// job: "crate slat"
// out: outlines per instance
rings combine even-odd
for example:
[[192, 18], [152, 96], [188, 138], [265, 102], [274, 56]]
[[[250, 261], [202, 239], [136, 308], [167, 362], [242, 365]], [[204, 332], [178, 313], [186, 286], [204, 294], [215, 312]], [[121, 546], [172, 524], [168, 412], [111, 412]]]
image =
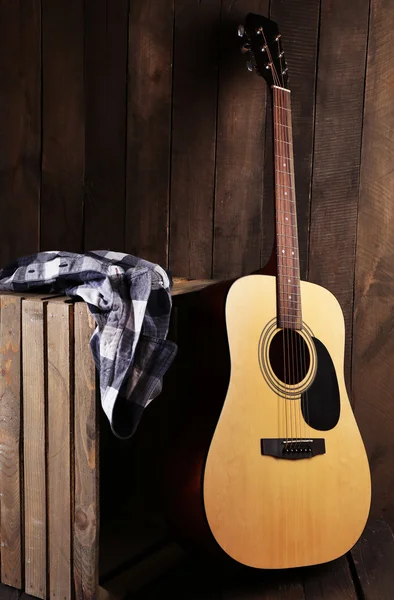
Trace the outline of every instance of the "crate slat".
[[75, 512], [74, 535], [74, 587], [76, 600], [89, 600], [95, 598], [98, 584], [98, 534], [99, 530], [98, 513], [99, 502], [98, 491], [98, 460], [99, 456], [98, 421], [95, 376], [95, 367], [89, 344], [90, 339], [94, 329], [94, 322], [89, 313], [88, 307], [83, 303], [77, 303], [74, 308], [75, 344], [75, 400], [75, 411], [74, 415], [75, 431]]
[[20, 466], [21, 388], [21, 297], [2, 296], [0, 298], [0, 397], [0, 480], [1, 502], [1, 581], [16, 588], [22, 588], [21, 540], [21, 489]]
[[48, 541], [49, 563], [49, 597], [64, 600], [71, 600], [71, 511], [72, 507], [71, 488], [71, 441], [72, 393], [70, 381], [72, 370], [70, 349], [73, 342], [72, 328], [73, 306], [62, 301], [49, 301], [47, 312], [47, 349], [48, 371], [48, 402], [47, 419], [48, 441], [47, 463], [48, 473]]
[[24, 517], [25, 567], [25, 590], [27, 594], [44, 599], [47, 595], [47, 562], [46, 553], [47, 537], [46, 514], [46, 460], [45, 453], [46, 437], [45, 418], [44, 323], [46, 308], [46, 303], [38, 299], [30, 299], [22, 301], [22, 321], [23, 409], [24, 467], [24, 499], [25, 513]]

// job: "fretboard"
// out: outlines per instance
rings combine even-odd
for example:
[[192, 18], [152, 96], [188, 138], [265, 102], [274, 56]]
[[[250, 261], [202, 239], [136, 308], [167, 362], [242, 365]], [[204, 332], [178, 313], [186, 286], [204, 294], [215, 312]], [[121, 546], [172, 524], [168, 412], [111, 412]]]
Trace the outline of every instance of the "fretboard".
[[292, 134], [291, 105], [290, 91], [273, 85], [274, 146], [275, 166], [276, 237], [277, 253], [277, 284], [278, 328], [301, 329], [302, 325], [300, 286], [299, 257], [294, 170]]

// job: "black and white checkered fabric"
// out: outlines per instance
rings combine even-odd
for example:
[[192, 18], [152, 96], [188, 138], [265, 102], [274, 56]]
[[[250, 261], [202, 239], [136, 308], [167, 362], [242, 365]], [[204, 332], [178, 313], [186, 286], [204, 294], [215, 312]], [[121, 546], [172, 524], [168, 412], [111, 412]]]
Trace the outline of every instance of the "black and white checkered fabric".
[[175, 356], [177, 348], [167, 337], [171, 308], [170, 280], [165, 270], [159, 266], [131, 255], [108, 251], [94, 251], [83, 254], [55, 251], [39, 253], [21, 258], [0, 271], [0, 290], [20, 292], [64, 293], [72, 298], [81, 298], [87, 303], [96, 323], [96, 327], [91, 339], [91, 348], [99, 375], [102, 407], [110, 422], [113, 432], [121, 438], [130, 437], [135, 431], [145, 407], [162, 391], [162, 379]]

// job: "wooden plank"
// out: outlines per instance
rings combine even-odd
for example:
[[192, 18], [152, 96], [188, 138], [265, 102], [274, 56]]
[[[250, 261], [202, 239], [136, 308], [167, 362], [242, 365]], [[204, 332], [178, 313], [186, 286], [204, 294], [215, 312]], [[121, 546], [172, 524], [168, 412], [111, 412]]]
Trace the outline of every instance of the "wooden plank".
[[67, 249], [69, 251], [82, 251], [83, 233], [84, 165], [84, 0], [57, 0], [43, 0], [42, 4], [43, 92], [42, 198], [41, 203], [41, 250]]
[[75, 371], [74, 431], [75, 447], [75, 471], [74, 542], [73, 546], [75, 599], [95, 599], [98, 583], [98, 566], [99, 548], [98, 544], [99, 516], [99, 430], [95, 373], [95, 367], [89, 344], [95, 325], [86, 304], [78, 303], [74, 306], [75, 330], [75, 355], [74, 364], [78, 366]]
[[363, 593], [362, 600], [391, 600], [394, 596], [394, 581], [392, 567], [394, 563], [394, 538], [393, 533], [387, 523], [382, 520], [369, 523], [360, 539], [353, 549], [351, 555], [355, 574], [357, 577]]
[[[111, 248], [120, 251], [124, 250], [124, 224], [126, 161], [126, 106], [128, 18], [128, 0], [119, 0], [115, 3], [104, 0], [87, 0], [86, 5], [86, 124], [85, 211], [84, 246], [87, 250]], [[110, 227], [106, 226], [110, 214]]]
[[326, 564], [315, 566], [304, 571], [304, 580], [305, 600], [358, 600], [358, 595], [352, 577], [346, 556]]
[[168, 260], [168, 224], [170, 144], [171, 131], [172, 60], [174, 0], [163, 0], [154, 3], [137, 0], [130, 3], [129, 34], [128, 105], [126, 219], [125, 227], [126, 251], [165, 266]]
[[259, 268], [262, 236], [262, 196], [265, 129], [265, 109], [267, 86], [261, 78], [247, 71], [245, 57], [240, 54], [236, 27], [238, 23], [242, 23], [247, 13], [252, 12], [268, 15], [269, 0], [222, 0], [222, 32], [220, 44], [221, 54], [219, 80], [219, 96], [216, 184], [214, 226], [213, 278], [227, 278], [244, 274]]
[[353, 382], [356, 405], [356, 415], [368, 452], [372, 474], [373, 501], [372, 513], [375, 517], [384, 513], [390, 524], [394, 526], [394, 474], [391, 466], [394, 458], [394, 442], [392, 433], [394, 425], [394, 408], [392, 402], [392, 392], [394, 385], [394, 374], [392, 358], [394, 350], [392, 298], [394, 293], [393, 237], [394, 219], [394, 209], [391, 192], [394, 188], [394, 173], [392, 167], [394, 159], [393, 137], [394, 131], [394, 110], [390, 81], [394, 74], [394, 67], [390, 53], [392, 30], [394, 26], [394, 5], [388, 0], [380, 2], [372, 2], [367, 70], [361, 168], [361, 181], [357, 244], [354, 323]]
[[[295, 180], [296, 187], [300, 268], [301, 278], [306, 279], [309, 234], [309, 222], [314, 131], [315, 88], [317, 47], [320, 5], [320, 0], [294, 0], [290, 3], [284, 3], [279, 0], [271, 0], [270, 17], [278, 23], [289, 72], [289, 87], [291, 91]], [[265, 157], [264, 180], [262, 266], [266, 263], [271, 254], [274, 235], [273, 149], [272, 140], [272, 112], [270, 101], [269, 105]]]
[[0, 77], [1, 81], [0, 96], [0, 209], [3, 217], [0, 221], [0, 236], [2, 241], [0, 251], [0, 264], [4, 265], [22, 255], [29, 254], [38, 250], [39, 244], [40, 167], [41, 145], [41, 126], [40, 103], [41, 73], [41, 27], [40, 0], [17, 0], [13, 2], [0, 0]]
[[47, 533], [46, 516], [46, 454], [45, 399], [44, 331], [44, 324], [47, 304], [38, 299], [27, 299], [22, 302], [22, 309], [23, 405], [24, 477], [24, 536], [25, 558], [25, 590], [28, 594], [41, 598], [47, 598], [47, 574], [46, 537]]
[[190, 280], [179, 278], [173, 278], [173, 286], [171, 290], [171, 295], [174, 296], [196, 291], [200, 290], [214, 283], [216, 283], [215, 280], [210, 279], [204, 280], [205, 279], [199, 280]]
[[218, 28], [220, 16], [220, 0], [203, 0], [197, 3], [193, 0], [175, 0], [175, 9], [173, 128], [171, 178], [170, 264], [172, 272], [186, 277], [203, 278], [210, 277], [212, 268], [213, 218], [213, 208], [215, 169], [216, 127], [218, 83]]
[[72, 358], [71, 351], [73, 343], [72, 326], [73, 306], [59, 301], [49, 301], [47, 313], [47, 349], [48, 371], [48, 448], [47, 452], [48, 480], [48, 540], [50, 597], [65, 600], [71, 599], [71, 534], [72, 526], [71, 519], [72, 501], [71, 460], [72, 442], [71, 438], [72, 394], [70, 383]]
[[[276, 576], [269, 577], [264, 580], [242, 580], [236, 584], [231, 583], [229, 587], [225, 589], [220, 597], [224, 600], [305, 600], [303, 587], [300, 581], [289, 582], [281, 581]], [[201, 594], [201, 600], [203, 597]]]
[[6, 584], [18, 588], [22, 587], [21, 527], [21, 466], [20, 455], [21, 405], [21, 298], [1, 294], [0, 300], [0, 449], [1, 531], [1, 581]]
[[363, 107], [365, 62], [368, 25], [368, 3], [363, 0], [352, 0], [348, 2], [323, 0], [322, 4], [317, 79], [316, 114], [311, 216], [309, 267], [309, 280], [327, 287], [338, 298], [344, 313], [346, 329], [345, 372], [347, 387], [350, 392], [352, 325], [356, 237], [359, 183], [359, 172]]

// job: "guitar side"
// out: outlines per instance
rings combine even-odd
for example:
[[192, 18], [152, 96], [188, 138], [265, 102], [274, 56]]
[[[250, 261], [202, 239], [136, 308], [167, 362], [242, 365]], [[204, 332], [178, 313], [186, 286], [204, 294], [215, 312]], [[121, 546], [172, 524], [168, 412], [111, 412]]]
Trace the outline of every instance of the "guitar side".
[[[231, 374], [227, 395], [209, 448], [202, 480], [203, 503], [206, 517], [213, 536], [224, 551], [238, 562], [257, 568], [285, 568], [316, 564], [335, 559], [348, 551], [361, 535], [369, 512], [371, 492], [369, 467], [364, 447], [346, 391], [343, 373], [344, 351], [344, 325], [342, 311], [335, 297], [324, 288], [308, 282], [301, 282], [303, 318], [309, 330], [326, 348], [331, 358], [338, 384], [340, 403], [339, 421], [327, 431], [319, 431], [306, 424], [302, 414], [300, 400], [283, 399], [268, 384], [261, 370], [261, 337], [265, 327], [276, 319], [276, 277], [253, 275], [236, 280], [228, 293], [226, 305], [226, 319], [231, 361]], [[290, 410], [297, 437], [324, 439], [326, 453], [301, 460], [289, 460], [262, 455], [260, 444], [262, 439], [289, 437], [290, 419], [286, 411]]]

